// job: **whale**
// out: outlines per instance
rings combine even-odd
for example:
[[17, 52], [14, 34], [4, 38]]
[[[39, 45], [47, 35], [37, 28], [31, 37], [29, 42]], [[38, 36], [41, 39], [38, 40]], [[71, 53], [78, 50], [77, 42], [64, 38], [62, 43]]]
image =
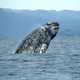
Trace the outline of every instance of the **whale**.
[[18, 53], [16, 54], [21, 53], [25, 53], [23, 52], [28, 53], [47, 53], [47, 51], [49, 47], [51, 40], [53, 40], [54, 36], [55, 37], [59, 30], [59, 23], [55, 21], [49, 21], [47, 22], [34, 30], [32, 32], [25, 36], [25, 37], [17, 47], [15, 51], [15, 53]]

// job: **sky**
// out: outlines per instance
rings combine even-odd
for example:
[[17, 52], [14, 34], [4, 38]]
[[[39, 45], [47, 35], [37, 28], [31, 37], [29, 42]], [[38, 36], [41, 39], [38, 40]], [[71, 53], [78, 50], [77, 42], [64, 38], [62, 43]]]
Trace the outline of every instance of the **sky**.
[[80, 0], [0, 0], [0, 8], [5, 8], [18, 9], [29, 9], [34, 10], [38, 9], [51, 10], [80, 10]]

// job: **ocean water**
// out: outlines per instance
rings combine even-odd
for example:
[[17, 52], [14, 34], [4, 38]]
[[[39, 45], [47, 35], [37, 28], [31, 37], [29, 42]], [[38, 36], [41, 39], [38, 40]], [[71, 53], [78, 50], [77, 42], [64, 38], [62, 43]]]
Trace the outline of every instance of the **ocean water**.
[[45, 53], [41, 54], [37, 53], [29, 54], [30, 53], [22, 54], [14, 54], [13, 52], [15, 47], [18, 42], [18, 41], [11, 40], [7, 39], [3, 40], [0, 40], [0, 80], [80, 80], [80, 37], [73, 37], [67, 36], [65, 37], [57, 37], [52, 41], [48, 50], [48, 52], [46, 55]]

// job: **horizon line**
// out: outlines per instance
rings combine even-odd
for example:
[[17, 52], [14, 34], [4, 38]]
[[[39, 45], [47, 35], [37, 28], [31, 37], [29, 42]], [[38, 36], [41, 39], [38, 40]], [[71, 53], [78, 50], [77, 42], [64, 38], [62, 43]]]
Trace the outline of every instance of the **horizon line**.
[[4, 9], [15, 10], [20, 10], [18, 11], [24, 10], [37, 11], [80, 11], [80, 10], [76, 10], [64, 9], [60, 10], [52, 9], [25, 9], [13, 8], [1, 8], [0, 6], [0, 9]]

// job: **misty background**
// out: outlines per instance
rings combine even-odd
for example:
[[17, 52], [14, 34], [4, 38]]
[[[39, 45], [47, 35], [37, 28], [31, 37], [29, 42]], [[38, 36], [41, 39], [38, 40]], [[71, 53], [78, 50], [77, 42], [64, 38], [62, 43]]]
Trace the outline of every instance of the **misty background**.
[[44, 24], [48, 21], [56, 21], [60, 24], [60, 28], [59, 33], [58, 35], [63, 36], [79, 36], [80, 34], [80, 11], [66, 10], [59, 11], [53, 10], [16, 10], [5, 8], [0, 8], [0, 38], [2, 35], [2, 37], [4, 36], [12, 38], [16, 38], [17, 39], [21, 38], [29, 33], [36, 28], [39, 27]]

